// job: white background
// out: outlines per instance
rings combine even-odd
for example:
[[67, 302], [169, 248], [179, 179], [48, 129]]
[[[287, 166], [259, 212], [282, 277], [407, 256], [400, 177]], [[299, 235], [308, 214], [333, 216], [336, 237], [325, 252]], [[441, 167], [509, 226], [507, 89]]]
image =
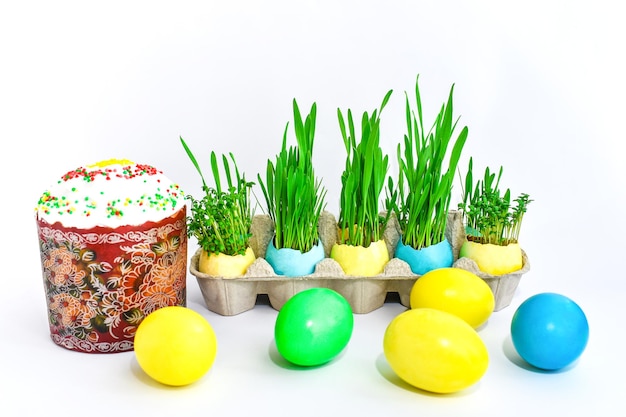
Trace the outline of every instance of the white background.
[[[624, 136], [625, 81], [623, 13], [618, 1], [325, 1], [236, 0], [196, 2], [2, 2], [0, 6], [0, 156], [6, 194], [2, 197], [2, 289], [0, 293], [0, 415], [134, 415], [392, 415], [529, 415], [568, 414], [617, 415], [624, 411], [625, 378], [623, 300], [626, 290], [623, 267], [625, 180]], [[490, 368], [477, 385], [453, 396], [435, 396], [406, 386], [391, 374], [382, 354], [382, 335], [389, 321], [405, 308], [393, 302], [370, 314], [356, 316], [354, 334], [346, 351], [328, 366], [304, 371], [285, 368], [272, 345], [276, 311], [264, 304], [235, 317], [222, 317], [207, 310], [193, 276], [188, 279], [188, 306], [201, 313], [214, 327], [220, 344], [216, 362], [205, 378], [190, 386], [173, 390], [150, 381], [137, 366], [133, 354], [87, 355], [60, 349], [49, 340], [33, 210], [41, 192], [67, 170], [113, 156], [158, 166], [191, 195], [199, 190], [199, 179], [178, 141], [182, 135], [206, 167], [209, 151], [232, 151], [251, 180], [278, 151], [285, 123], [291, 119], [291, 101], [295, 97], [303, 110], [318, 102], [318, 121], [314, 160], [328, 192], [328, 209], [336, 214], [344, 153], [335, 113], [338, 107], [360, 113], [377, 107], [388, 89], [395, 89], [382, 121], [384, 147], [394, 161], [395, 147], [404, 132], [404, 91], [411, 93], [418, 73], [427, 120], [431, 120], [455, 83], [455, 110], [470, 131], [461, 166], [473, 155], [477, 167], [504, 165], [504, 183], [516, 194], [527, 192], [532, 197], [520, 240], [532, 263], [509, 307], [493, 315], [480, 333], [490, 352]], [[587, 314], [591, 331], [588, 347], [576, 365], [554, 374], [528, 369], [511, 348], [509, 333], [510, 318], [523, 299], [542, 291], [559, 292], [575, 300]]]

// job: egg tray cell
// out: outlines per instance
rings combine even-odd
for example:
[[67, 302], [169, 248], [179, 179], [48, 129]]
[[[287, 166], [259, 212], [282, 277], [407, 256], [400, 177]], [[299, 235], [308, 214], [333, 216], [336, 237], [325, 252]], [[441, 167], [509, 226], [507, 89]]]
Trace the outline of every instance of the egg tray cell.
[[[196, 278], [208, 310], [224, 316], [236, 315], [254, 308], [260, 295], [267, 295], [270, 305], [278, 311], [295, 293], [311, 288], [320, 287], [333, 289], [346, 298], [355, 314], [366, 314], [383, 306], [389, 295], [397, 294], [400, 304], [410, 307], [410, 292], [419, 275], [413, 273], [407, 263], [394, 257], [395, 248], [400, 238], [400, 230], [396, 219], [392, 216], [384, 232], [383, 236], [391, 258], [380, 275], [368, 277], [346, 275], [339, 264], [333, 259], [329, 257], [332, 246], [337, 242], [337, 221], [332, 213], [323, 212], [320, 217], [318, 228], [325, 253], [325, 258], [317, 264], [312, 274], [298, 277], [288, 277], [277, 275], [271, 266], [264, 258], [266, 249], [274, 234], [274, 225], [268, 215], [255, 215], [252, 224], [250, 244], [257, 258], [249, 267], [243, 277], [227, 278], [210, 276], [199, 271], [198, 267], [201, 249], [197, 250], [190, 260], [190, 271]], [[515, 273], [499, 276], [491, 276], [478, 270], [474, 262], [466, 258], [458, 259], [460, 248], [465, 240], [462, 215], [459, 211], [449, 211], [445, 238], [452, 244], [454, 265], [471, 271], [485, 280], [492, 290], [496, 299], [496, 311], [507, 306], [510, 302], [521, 277], [529, 268], [527, 257], [523, 252], [524, 267]]]

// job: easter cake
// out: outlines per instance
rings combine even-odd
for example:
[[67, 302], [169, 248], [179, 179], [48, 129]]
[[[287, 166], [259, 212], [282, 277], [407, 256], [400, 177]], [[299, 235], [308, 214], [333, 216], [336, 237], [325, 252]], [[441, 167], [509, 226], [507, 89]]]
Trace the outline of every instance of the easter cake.
[[120, 159], [112, 159], [72, 170], [61, 176], [39, 199], [35, 212], [39, 241], [43, 279], [47, 302], [50, 333], [54, 343], [67, 349], [85, 352], [108, 353], [132, 350], [135, 331], [145, 316], [161, 307], [186, 304], [187, 237], [185, 196], [179, 186], [153, 166]]

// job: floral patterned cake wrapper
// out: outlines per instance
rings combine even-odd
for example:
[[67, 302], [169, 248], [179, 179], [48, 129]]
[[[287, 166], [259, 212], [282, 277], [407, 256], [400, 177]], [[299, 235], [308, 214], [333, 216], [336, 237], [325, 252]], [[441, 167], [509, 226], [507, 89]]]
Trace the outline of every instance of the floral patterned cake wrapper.
[[138, 226], [126, 226], [114, 228], [98, 227], [87, 229], [65, 227], [58, 223], [51, 224], [36, 218], [39, 240], [44, 287], [47, 301], [50, 332], [54, 343], [70, 350], [91, 353], [112, 353], [132, 350], [134, 337], [137, 327], [148, 314], [164, 306], [186, 306], [187, 233], [185, 216], [186, 212], [184, 207], [171, 216], [158, 222], [147, 222]]

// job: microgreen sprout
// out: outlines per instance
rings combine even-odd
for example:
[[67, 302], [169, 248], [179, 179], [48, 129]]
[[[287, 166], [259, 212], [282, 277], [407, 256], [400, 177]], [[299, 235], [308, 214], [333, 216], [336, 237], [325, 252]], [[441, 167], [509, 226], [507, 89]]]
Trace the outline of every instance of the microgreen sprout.
[[458, 120], [453, 120], [453, 97], [454, 85], [451, 86], [447, 102], [443, 104], [432, 127], [426, 133], [424, 126], [418, 75], [415, 85], [416, 110], [412, 108], [407, 92], [405, 104], [407, 132], [402, 143], [398, 144], [397, 153], [399, 172], [397, 185], [390, 177], [388, 186], [389, 194], [386, 204], [389, 210], [394, 210], [402, 232], [403, 244], [419, 249], [444, 241], [453, 180], [457, 165], [468, 134], [468, 129], [465, 125], [456, 137], [446, 167], [444, 164], [449, 144], [453, 137]]
[[506, 189], [503, 195], [499, 188], [500, 181], [503, 171], [501, 166], [497, 176], [487, 166], [485, 169], [483, 178], [477, 180], [475, 185], [473, 179], [473, 159], [470, 158], [467, 172], [463, 181], [462, 200], [458, 207], [463, 214], [467, 236], [469, 240], [485, 244], [505, 245], [518, 242], [523, 218], [531, 201], [528, 194], [523, 193], [511, 202], [511, 189]]
[[284, 131], [281, 151], [276, 157], [274, 162], [268, 159], [266, 171], [265, 182], [258, 174], [258, 179], [266, 202], [268, 214], [275, 224], [274, 244], [277, 249], [288, 248], [308, 252], [319, 242], [318, 222], [322, 211], [325, 207], [326, 190], [314, 173], [312, 158], [316, 119], [316, 104], [313, 103], [307, 117], [303, 120], [295, 98], [293, 104], [294, 128], [297, 146], [287, 146], [288, 122]]
[[254, 183], [246, 181], [245, 176], [239, 172], [233, 153], [222, 155], [222, 165], [226, 183], [223, 185], [217, 156], [215, 152], [211, 151], [211, 169], [215, 186], [211, 188], [207, 183], [197, 160], [181, 136], [180, 140], [187, 154], [202, 180], [203, 198], [197, 199], [190, 195], [186, 195], [191, 203], [191, 216], [187, 217], [188, 229], [188, 234], [196, 238], [201, 248], [210, 254], [243, 255], [248, 247], [253, 213], [250, 202], [250, 192]]
[[380, 240], [391, 213], [382, 216], [380, 209], [380, 199], [387, 175], [388, 169], [388, 156], [383, 154], [380, 144], [380, 115], [392, 93], [391, 89], [385, 96], [379, 108], [373, 111], [370, 116], [367, 111], [362, 114], [360, 138], [358, 143], [351, 109], [347, 111], [346, 119], [340, 109], [337, 110], [339, 124], [347, 155], [345, 166], [341, 179], [342, 186], [340, 195], [339, 236], [339, 243], [357, 246], [368, 246], [373, 242]]

